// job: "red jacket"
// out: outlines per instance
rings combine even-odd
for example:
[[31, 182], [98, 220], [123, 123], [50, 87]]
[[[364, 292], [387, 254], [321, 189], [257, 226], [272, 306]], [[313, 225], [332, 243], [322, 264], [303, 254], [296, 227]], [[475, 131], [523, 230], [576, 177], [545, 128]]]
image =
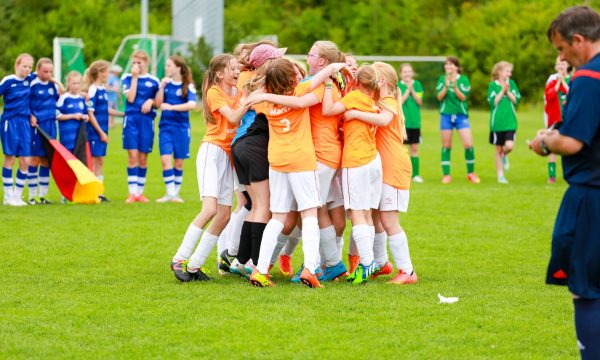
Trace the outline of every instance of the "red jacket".
[[[557, 92], [555, 88], [558, 78], [557, 74], [552, 74], [549, 78], [546, 85], [544, 95], [544, 101], [545, 105], [544, 110], [544, 116], [545, 124], [547, 128], [556, 123], [562, 121], [562, 108], [566, 102], [566, 95], [569, 91], [561, 84]], [[561, 96], [563, 97], [562, 102], [561, 101]]]

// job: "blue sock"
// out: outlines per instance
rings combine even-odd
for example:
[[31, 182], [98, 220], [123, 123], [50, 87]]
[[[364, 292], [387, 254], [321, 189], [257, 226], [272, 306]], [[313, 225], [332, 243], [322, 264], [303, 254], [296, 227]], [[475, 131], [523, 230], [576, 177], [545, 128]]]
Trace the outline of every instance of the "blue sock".
[[29, 199], [31, 199], [39, 195], [38, 192], [38, 170], [37, 166], [29, 166], [28, 171], [28, 175], [27, 179], [29, 191]]
[[39, 179], [40, 195], [41, 197], [45, 197], [47, 195], [48, 191], [49, 184], [50, 178], [50, 167], [40, 166], [39, 171]]
[[600, 359], [600, 299], [574, 299], [575, 315], [575, 325], [579, 348], [582, 360]]
[[3, 167], [2, 170], [2, 180], [4, 189], [5, 197], [12, 195], [13, 181], [12, 168], [7, 168]]
[[171, 169], [163, 170], [163, 176], [164, 182], [166, 187], [167, 195], [172, 196], [176, 195], [175, 194], [174, 172], [174, 171], [171, 167]]
[[181, 187], [183, 174], [183, 169], [180, 169], [174, 168], [174, 173], [175, 179], [174, 184], [175, 182], [175, 190], [178, 195]]
[[23, 172], [19, 169], [17, 172], [15, 182], [16, 187], [15, 185], [14, 193], [15, 197], [20, 199], [27, 179], [27, 172]]
[[138, 193], [139, 195], [143, 194], [146, 181], [147, 168], [144, 168], [138, 167], [137, 177]]
[[138, 193], [138, 188], [137, 184], [138, 180], [137, 174], [138, 172], [138, 168], [136, 167], [128, 167], [127, 170], [128, 190], [130, 195], [137, 195]]

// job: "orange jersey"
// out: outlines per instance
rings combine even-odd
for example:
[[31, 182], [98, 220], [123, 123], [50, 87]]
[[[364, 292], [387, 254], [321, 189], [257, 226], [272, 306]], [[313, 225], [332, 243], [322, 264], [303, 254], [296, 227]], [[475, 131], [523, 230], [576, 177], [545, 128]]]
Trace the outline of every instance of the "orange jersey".
[[[311, 92], [319, 98], [319, 103], [309, 108], [312, 136], [317, 158], [319, 162], [331, 168], [336, 169], [340, 167], [342, 156], [342, 146], [338, 129], [340, 117], [339, 115], [333, 116], [324, 116], [322, 112], [322, 104], [325, 87], [323, 83]], [[334, 103], [340, 99], [339, 90], [334, 85], [333, 90], [333, 95]]]
[[236, 86], [237, 86], [239, 92], [243, 94], [243, 89], [245, 85], [249, 83], [252, 78], [256, 75], [256, 71], [249, 71], [248, 70], [240, 72]]
[[[268, 161], [272, 169], [281, 172], [291, 172], [312, 171], [316, 170], [316, 157], [311, 132], [309, 110], [305, 108], [303, 109], [293, 109], [265, 102], [256, 105], [256, 112], [265, 114], [268, 120], [269, 128]], [[298, 84], [294, 91], [294, 96], [302, 96], [308, 93], [310, 88], [310, 81]]]
[[[349, 121], [345, 121], [343, 126], [344, 138], [342, 163], [342, 167], [347, 168], [358, 167], [367, 164], [374, 159], [377, 155], [375, 136], [375, 127], [365, 122], [355, 119]], [[341, 101], [347, 110], [355, 109], [360, 111], [376, 113], [379, 109], [372, 98], [358, 90], [353, 90], [342, 98]]]
[[237, 91], [235, 96], [230, 96], [223, 91], [219, 86], [213, 86], [207, 91], [206, 100], [209, 108], [213, 116], [215, 122], [214, 124], [208, 123], [205, 135], [202, 141], [214, 144], [222, 148], [230, 155], [231, 149], [231, 144], [236, 132], [238, 125], [231, 124], [227, 119], [223, 117], [219, 111], [219, 109], [225, 106], [229, 106], [233, 110], [238, 106], [241, 96], [241, 92]]
[[[383, 183], [387, 184], [397, 189], [404, 190], [409, 190], [412, 173], [412, 166], [408, 152], [403, 143], [402, 136], [402, 130], [400, 127], [398, 115], [395, 115], [391, 121], [387, 126], [378, 128], [376, 135], [376, 144], [382, 161]], [[382, 101], [391, 108], [398, 109], [398, 102], [392, 97], [386, 97]]]

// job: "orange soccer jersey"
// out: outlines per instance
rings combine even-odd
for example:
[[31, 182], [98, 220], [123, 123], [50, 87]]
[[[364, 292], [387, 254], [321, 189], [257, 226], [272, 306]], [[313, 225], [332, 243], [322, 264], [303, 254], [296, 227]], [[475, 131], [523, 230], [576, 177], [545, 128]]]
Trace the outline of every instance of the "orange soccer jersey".
[[[322, 84], [311, 92], [319, 98], [319, 103], [309, 108], [312, 136], [316, 154], [318, 161], [331, 168], [336, 169], [340, 167], [342, 156], [342, 145], [339, 132], [339, 124], [340, 116], [324, 116], [322, 112], [322, 104], [325, 86]], [[333, 86], [333, 102], [340, 100], [340, 94], [337, 88]]]
[[227, 119], [223, 117], [219, 111], [219, 109], [225, 106], [229, 106], [231, 109], [235, 109], [239, 103], [241, 92], [238, 90], [235, 96], [230, 96], [223, 91], [219, 86], [212, 86], [207, 92], [205, 101], [208, 101], [208, 106], [213, 116], [215, 122], [214, 124], [208, 123], [206, 132], [202, 142], [208, 142], [216, 145], [222, 148], [230, 155], [231, 149], [231, 143], [235, 135], [238, 125], [231, 124]]
[[[308, 109], [292, 109], [266, 102], [256, 105], [256, 112], [265, 114], [269, 123], [269, 133], [268, 158], [271, 169], [281, 172], [291, 172], [312, 171], [316, 170], [316, 157], [311, 134], [309, 111]], [[310, 89], [310, 81], [298, 84], [294, 91], [294, 96], [302, 96], [308, 93]]]
[[[394, 115], [393, 119], [387, 126], [378, 128], [376, 136], [376, 145], [382, 160], [383, 182], [397, 189], [404, 190], [409, 190], [412, 171], [412, 167], [409, 155], [407, 150], [403, 143], [402, 136], [402, 130], [400, 127], [398, 115]], [[392, 97], [386, 97], [382, 101], [391, 108], [398, 109], [398, 102]]]
[[[344, 122], [343, 128], [344, 134], [344, 138], [342, 162], [342, 167], [347, 168], [359, 167], [369, 163], [377, 156], [377, 152], [375, 138], [375, 127], [365, 122], [355, 119]], [[341, 100], [347, 110], [355, 109], [360, 111], [376, 113], [379, 109], [372, 98], [358, 90], [354, 90], [344, 96]]]

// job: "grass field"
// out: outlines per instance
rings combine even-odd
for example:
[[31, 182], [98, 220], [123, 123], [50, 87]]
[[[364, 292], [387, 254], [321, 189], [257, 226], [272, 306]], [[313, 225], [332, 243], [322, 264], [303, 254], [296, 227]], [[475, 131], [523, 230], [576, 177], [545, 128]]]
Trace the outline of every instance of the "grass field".
[[[541, 109], [521, 110], [519, 136], [507, 175], [510, 185], [496, 184], [493, 149], [488, 143], [488, 112], [474, 111], [470, 117], [474, 130], [478, 173], [483, 181], [477, 185], [467, 184], [464, 154], [456, 137], [452, 159], [453, 184], [441, 185], [440, 152], [437, 113], [425, 111], [421, 166], [425, 184], [413, 184], [409, 212], [400, 219], [407, 233], [419, 284], [411, 286], [393, 286], [380, 279], [356, 288], [340, 281], [317, 291], [292, 284], [275, 274], [276, 288], [256, 289], [237, 278], [216, 276], [216, 254], [208, 258], [215, 280], [209, 283], [177, 283], [168, 266], [190, 221], [201, 208], [195, 177], [195, 156], [186, 165], [182, 193], [185, 204], [126, 204], [126, 154], [121, 148], [120, 129], [112, 130], [105, 174], [107, 195], [113, 202], [99, 205], [58, 205], [16, 208], [0, 206], [0, 358], [190, 358], [407, 359], [468, 358], [529, 359], [574, 358], [578, 356], [572, 318], [572, 303], [566, 289], [544, 285], [553, 222], [566, 185], [562, 179], [555, 185], [546, 185], [546, 162], [526, 149], [525, 138], [533, 136], [542, 123]], [[146, 194], [153, 200], [164, 193], [157, 146], [150, 158]], [[194, 118], [192, 152], [196, 154], [203, 129], [198, 115]], [[438, 304], [437, 294], [461, 297], [457, 304]], [[51, 188], [50, 199], [59, 200], [57, 189]], [[301, 264], [301, 251], [294, 256], [295, 267]]]

